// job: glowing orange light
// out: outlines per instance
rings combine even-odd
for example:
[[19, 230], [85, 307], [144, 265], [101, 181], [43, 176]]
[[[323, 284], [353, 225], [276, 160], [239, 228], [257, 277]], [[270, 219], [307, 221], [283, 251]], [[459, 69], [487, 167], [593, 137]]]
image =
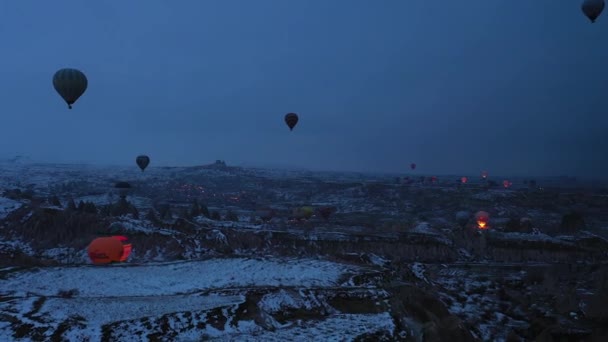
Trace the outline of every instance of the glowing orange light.
[[487, 222], [482, 220], [478, 220], [477, 222], [479, 229], [484, 229], [488, 228], [485, 226], [487, 226]]

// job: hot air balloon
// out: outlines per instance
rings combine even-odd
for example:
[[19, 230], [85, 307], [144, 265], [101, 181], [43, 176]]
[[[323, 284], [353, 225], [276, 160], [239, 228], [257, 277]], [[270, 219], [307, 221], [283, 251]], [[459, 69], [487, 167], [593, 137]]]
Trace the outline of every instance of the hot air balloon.
[[289, 128], [291, 132], [292, 131], [294, 127], [295, 127], [299, 120], [299, 118], [297, 114], [293, 113], [289, 113], [287, 114], [286, 114], [284, 119], [286, 124]]
[[582, 2], [581, 8], [583, 12], [588, 18], [593, 24], [602, 12], [605, 6], [604, 0], [586, 0]]
[[467, 183], [468, 179], [467, 177], [461, 177], [460, 182], [463, 184]]
[[146, 155], [140, 155], [136, 157], [136, 163], [142, 171], [142, 172], [146, 169], [150, 162], [150, 158]]
[[470, 217], [470, 213], [465, 211], [460, 211], [456, 213], [456, 220], [460, 226], [464, 228], [468, 222]]
[[336, 208], [331, 206], [325, 206], [318, 208], [318, 210], [317, 210], [320, 216], [325, 220], [329, 220], [330, 216], [336, 211]]
[[305, 219], [307, 220], [311, 218], [314, 213], [314, 209], [313, 208], [308, 206], [304, 206], [304, 207], [295, 208], [292, 212], [292, 216], [296, 219], [298, 220]]
[[488, 175], [488, 172], [486, 171], [482, 171], [481, 176], [483, 179], [487, 179]]
[[131, 252], [131, 244], [127, 242], [127, 238], [123, 236], [114, 236], [110, 237], [102, 237], [94, 239], [88, 247], [88, 254], [91, 260], [95, 264], [106, 264], [114, 262], [121, 262], [126, 261]]
[[73, 105], [86, 90], [88, 86], [88, 81], [84, 73], [76, 69], [65, 68], [57, 71], [53, 77], [53, 85], [55, 89], [68, 105], [71, 110]]
[[437, 177], [436, 176], [432, 176], [430, 179], [432, 183], [436, 183], [437, 181]]
[[411, 169], [414, 170], [416, 169], [416, 164], [415, 163], [411, 163], [410, 166]]
[[121, 242], [123, 248], [123, 252], [119, 260], [121, 262], [122, 262], [126, 261], [131, 253], [132, 249], [132, 246], [127, 237], [123, 236], [113, 236], [111, 237]]
[[271, 208], [260, 208], [255, 211], [256, 216], [260, 217], [263, 221], [267, 222], [271, 220], [275, 215], [275, 210]]
[[489, 215], [487, 212], [483, 211], [480, 211], [475, 214], [475, 218], [478, 228], [483, 230], [488, 228]]
[[127, 182], [124, 182], [120, 181], [122, 182], [117, 182], [115, 185], [115, 187], [118, 191], [119, 192], [119, 196], [124, 199], [128, 194], [131, 189], [131, 185]]
[[509, 188], [512, 184], [513, 183], [508, 180], [503, 180], [503, 187], [505, 188]]

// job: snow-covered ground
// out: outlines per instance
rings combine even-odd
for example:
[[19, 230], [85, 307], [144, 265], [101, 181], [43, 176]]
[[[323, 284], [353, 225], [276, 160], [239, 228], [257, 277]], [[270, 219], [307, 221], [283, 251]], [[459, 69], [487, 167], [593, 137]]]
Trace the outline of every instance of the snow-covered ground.
[[[148, 335], [159, 329], [175, 331], [179, 341], [196, 341], [201, 339], [259, 341], [314, 340], [314, 339], [348, 341], [362, 334], [382, 331], [391, 334], [395, 326], [389, 313], [365, 314], [348, 314], [336, 312], [323, 319], [305, 318], [281, 324], [270, 316], [288, 310], [312, 310], [323, 305], [312, 291], [323, 288], [343, 288], [339, 282], [346, 274], [361, 271], [358, 267], [320, 260], [302, 259], [259, 259], [236, 258], [124, 266], [92, 266], [37, 268], [5, 274], [0, 285], [0, 296], [5, 298], [0, 304], [0, 311], [13, 318], [0, 321], [0, 341], [15, 340], [19, 335], [19, 327], [29, 332], [28, 337], [16, 340], [30, 341], [50, 338], [58, 333], [68, 340], [99, 340], [111, 330], [112, 340], [125, 341], [148, 341]], [[270, 291], [257, 304], [268, 322], [261, 325], [252, 319], [237, 319], [235, 310], [246, 301], [246, 292], [252, 290]], [[169, 324], [169, 328], [159, 328], [163, 323]], [[264, 324], [272, 326], [270, 330]]]
[[17, 201], [4, 197], [0, 197], [0, 219], [4, 219], [11, 212], [18, 209], [23, 205], [21, 202]]
[[157, 296], [189, 293], [212, 289], [219, 289], [231, 287], [297, 286], [301, 287], [314, 286], [334, 286], [343, 274], [356, 270], [354, 267], [321, 260], [275, 259], [270, 260], [238, 258], [236, 259], [213, 259], [202, 261], [150, 264], [138, 266], [89, 266], [44, 268], [12, 274], [0, 283], [0, 293], [14, 296], [29, 293], [45, 296], [56, 296], [59, 291], [75, 289], [79, 291], [79, 296], [90, 297], [125, 296]]

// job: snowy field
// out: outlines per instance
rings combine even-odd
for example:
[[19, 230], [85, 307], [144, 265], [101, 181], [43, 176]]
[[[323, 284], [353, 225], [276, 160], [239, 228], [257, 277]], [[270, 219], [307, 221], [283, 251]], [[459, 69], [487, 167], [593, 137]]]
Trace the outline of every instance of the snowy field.
[[13, 211], [18, 209], [23, 205], [22, 203], [8, 198], [2, 197], [0, 197], [0, 219], [5, 219], [7, 215], [11, 213]]
[[[313, 289], [344, 287], [340, 285], [350, 275], [365, 270], [352, 266], [320, 260], [234, 258], [124, 266], [91, 266], [38, 268], [4, 274], [0, 282], [0, 340], [34, 341], [39, 339], [48, 340], [58, 334], [67, 340], [82, 341], [97, 341], [112, 335], [112, 341], [146, 341], [166, 321], [174, 335], [175, 341], [198, 341], [202, 338], [216, 340], [271, 341], [304, 340], [349, 341], [364, 333], [372, 333], [379, 330], [392, 331], [394, 326], [389, 313], [369, 314], [343, 314], [336, 312], [321, 320], [312, 318], [300, 319], [286, 323], [279, 323], [270, 316], [286, 309], [312, 310], [320, 305]], [[271, 291], [257, 302], [267, 322], [261, 325], [252, 318], [237, 318], [236, 310], [247, 300], [246, 293], [256, 289]], [[28, 331], [28, 335], [21, 336], [19, 331]]]
[[356, 271], [353, 267], [320, 260], [275, 259], [267, 260], [238, 258], [240, 259], [214, 259], [202, 261], [167, 263], [137, 266], [91, 266], [44, 268], [12, 274], [0, 283], [0, 293], [13, 296], [23, 296], [27, 293], [44, 296], [55, 296], [59, 291], [77, 289], [80, 296], [91, 297], [124, 296], [156, 296], [191, 293], [204, 290], [241, 287], [286, 286], [308, 287], [335, 286], [342, 275], [350, 271]]

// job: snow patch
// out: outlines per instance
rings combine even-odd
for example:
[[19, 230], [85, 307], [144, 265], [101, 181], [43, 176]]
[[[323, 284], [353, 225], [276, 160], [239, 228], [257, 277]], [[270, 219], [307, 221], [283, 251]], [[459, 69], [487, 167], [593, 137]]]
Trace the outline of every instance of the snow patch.
[[210, 260], [133, 266], [125, 265], [40, 268], [35, 271], [27, 271], [14, 273], [0, 284], [0, 293], [24, 294], [24, 290], [39, 295], [54, 296], [61, 290], [77, 289], [81, 297], [168, 295], [201, 291], [207, 289], [249, 286], [336, 286], [337, 282], [345, 272], [353, 270], [354, 267], [321, 260], [310, 260], [284, 259], [264, 260], [239, 258], [237, 259], [214, 259]]

